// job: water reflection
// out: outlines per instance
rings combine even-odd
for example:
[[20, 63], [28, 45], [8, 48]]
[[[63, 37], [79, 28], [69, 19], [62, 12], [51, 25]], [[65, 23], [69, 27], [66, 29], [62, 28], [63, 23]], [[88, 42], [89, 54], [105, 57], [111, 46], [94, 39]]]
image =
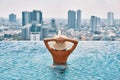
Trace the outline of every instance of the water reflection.
[[65, 77], [66, 72], [67, 68], [67, 67], [60, 66], [57, 66], [49, 68], [51, 69], [52, 76], [51, 74], [51, 80], [66, 80]]

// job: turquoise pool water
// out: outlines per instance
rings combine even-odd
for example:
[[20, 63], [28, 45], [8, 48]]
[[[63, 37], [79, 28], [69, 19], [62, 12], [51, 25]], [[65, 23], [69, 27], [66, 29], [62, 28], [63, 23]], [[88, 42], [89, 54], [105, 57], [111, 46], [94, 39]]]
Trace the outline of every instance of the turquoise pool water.
[[80, 42], [74, 52], [69, 56], [68, 61], [68, 68], [63, 72], [58, 71], [54, 70], [49, 67], [52, 63], [52, 58], [50, 54], [46, 48], [45, 47], [43, 42], [0, 42], [0, 80], [120, 80], [120, 42], [94, 42], [90, 41], [92, 42]]

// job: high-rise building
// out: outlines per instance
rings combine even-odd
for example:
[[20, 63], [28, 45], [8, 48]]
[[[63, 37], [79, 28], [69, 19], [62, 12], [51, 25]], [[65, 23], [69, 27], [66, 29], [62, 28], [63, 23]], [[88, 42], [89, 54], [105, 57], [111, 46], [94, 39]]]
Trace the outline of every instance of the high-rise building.
[[68, 28], [72, 28], [75, 29], [76, 17], [76, 12], [72, 10], [69, 10], [68, 13]]
[[33, 24], [28, 24], [25, 26], [24, 27], [22, 30], [22, 40], [26, 40], [39, 41], [40, 39], [40, 35], [41, 25], [37, 25], [36, 23], [31, 23]]
[[32, 23], [31, 28], [30, 26], [30, 31], [33, 32], [40, 32], [41, 28], [41, 25], [37, 25], [36, 23]]
[[99, 17], [97, 17], [97, 25], [101, 25], [101, 18]]
[[55, 29], [56, 29], [56, 25], [54, 17], [52, 20], [51, 18], [51, 27]]
[[91, 26], [91, 32], [96, 32], [97, 30], [97, 17], [95, 16], [91, 16], [90, 24]]
[[37, 10], [33, 10], [33, 12], [23, 11], [22, 14], [22, 24], [23, 26], [28, 24], [29, 23], [36, 22], [38, 24], [42, 24], [43, 23], [42, 12]]
[[40, 35], [41, 25], [37, 25], [37, 23], [32, 23], [32, 24], [30, 28], [30, 40], [35, 41], [40, 41]]
[[26, 31], [25, 26], [22, 30], [21, 35], [21, 40], [26, 40]]
[[28, 24], [25, 26], [24, 27], [22, 30], [22, 40], [30, 40], [30, 26], [32, 25]]
[[47, 27], [42, 27], [41, 30], [40, 36], [40, 40], [43, 40], [44, 38], [48, 38], [48, 34], [49, 30]]
[[33, 12], [31, 14], [31, 19], [32, 21], [36, 21], [38, 24], [42, 24], [43, 19], [42, 16], [42, 12], [37, 10], [33, 10]]
[[9, 22], [16, 22], [16, 15], [12, 13], [12, 14], [9, 15]]
[[114, 13], [112, 12], [108, 12], [108, 26], [113, 26], [114, 24]]
[[30, 23], [31, 21], [30, 22], [31, 18], [30, 12], [26, 11], [23, 11], [22, 14], [22, 25], [24, 26]]
[[81, 10], [77, 10], [77, 27], [76, 28], [80, 30], [81, 28]]

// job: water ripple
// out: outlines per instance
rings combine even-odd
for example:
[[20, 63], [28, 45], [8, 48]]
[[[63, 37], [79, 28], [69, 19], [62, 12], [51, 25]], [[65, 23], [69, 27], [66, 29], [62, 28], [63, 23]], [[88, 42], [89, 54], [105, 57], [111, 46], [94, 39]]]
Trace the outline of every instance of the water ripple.
[[120, 78], [120, 42], [95, 42], [91, 41], [89, 42], [80, 42], [74, 52], [69, 56], [68, 61], [68, 68], [62, 73], [58, 71], [57, 72], [53, 70], [49, 67], [52, 63], [52, 58], [50, 54], [46, 48], [43, 42], [0, 42], [0, 80], [43, 80], [119, 80]]

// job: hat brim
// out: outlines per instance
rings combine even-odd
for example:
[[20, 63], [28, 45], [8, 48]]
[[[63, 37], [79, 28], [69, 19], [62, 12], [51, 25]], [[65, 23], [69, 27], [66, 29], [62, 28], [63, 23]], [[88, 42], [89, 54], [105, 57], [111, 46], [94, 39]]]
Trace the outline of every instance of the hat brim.
[[[57, 50], [62, 50], [67, 49], [67, 48], [69, 44], [70, 43], [66, 41], [63, 43], [59, 43], [59, 44], [54, 41], [53, 40], [50, 44], [51, 47]], [[60, 37], [67, 38], [67, 37], [63, 35], [59, 35], [52, 38], [59, 38]]]
[[61, 44], [59, 43], [60, 44], [57, 43], [53, 44], [53, 47], [57, 50], [62, 50], [66, 49], [68, 45], [67, 42], [65, 42]]

